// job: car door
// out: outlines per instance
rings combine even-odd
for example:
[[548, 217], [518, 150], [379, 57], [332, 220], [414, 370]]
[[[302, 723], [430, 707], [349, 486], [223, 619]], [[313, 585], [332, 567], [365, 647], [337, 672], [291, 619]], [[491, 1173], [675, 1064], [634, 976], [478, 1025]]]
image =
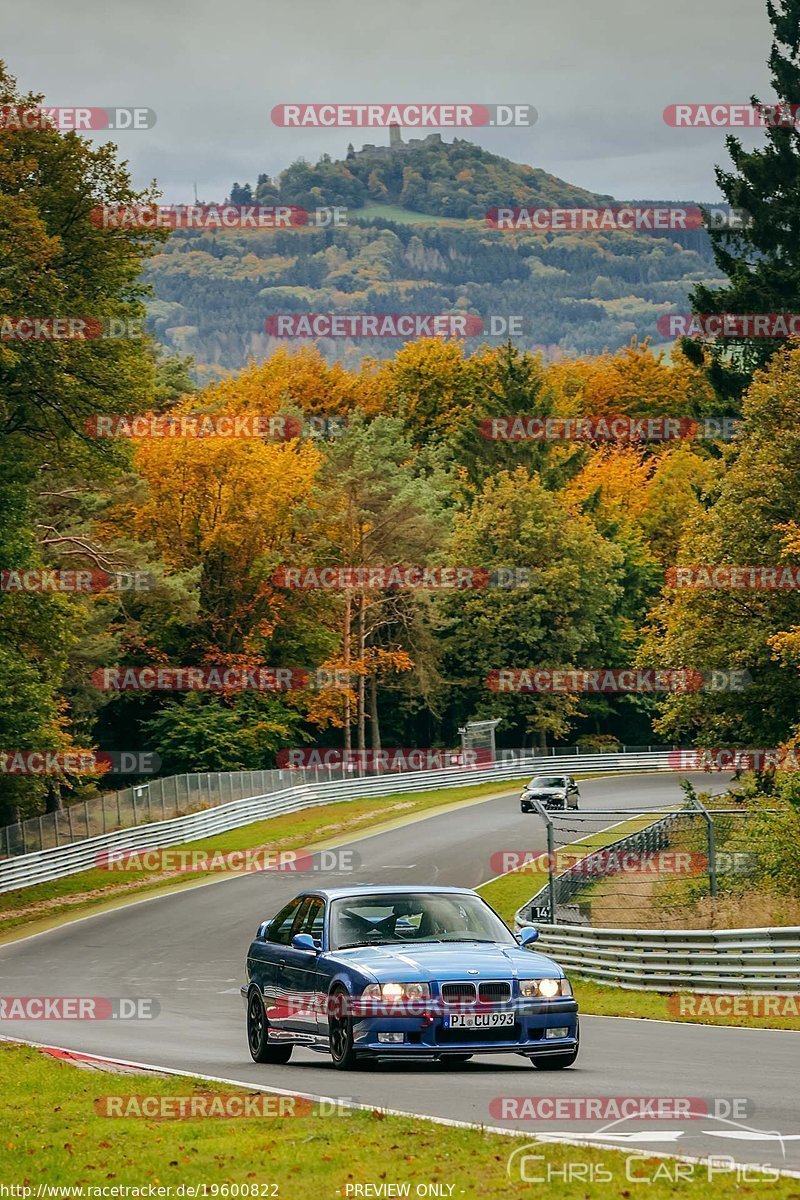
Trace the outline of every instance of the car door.
[[310, 1040], [316, 1036], [318, 1006], [316, 1002], [318, 987], [317, 955], [313, 950], [295, 948], [291, 943], [292, 937], [304, 932], [317, 940], [321, 950], [323, 932], [325, 905], [322, 897], [306, 896], [290, 927], [288, 944], [281, 946], [278, 956], [276, 979], [277, 1006], [280, 1014], [276, 1027], [292, 1034], [300, 1040]]
[[279, 996], [278, 982], [279, 962], [291, 937], [291, 929], [306, 898], [301, 896], [289, 902], [273, 919], [267, 926], [263, 941], [255, 943], [251, 952], [250, 977], [260, 987], [264, 998], [267, 1018], [271, 1025], [282, 1016], [278, 1008]]

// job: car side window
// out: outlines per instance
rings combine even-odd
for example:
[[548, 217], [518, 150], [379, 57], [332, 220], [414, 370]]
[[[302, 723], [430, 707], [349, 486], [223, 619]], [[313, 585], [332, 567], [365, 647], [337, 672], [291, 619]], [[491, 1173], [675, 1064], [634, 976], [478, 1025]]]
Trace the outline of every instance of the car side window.
[[293, 935], [301, 933], [309, 934], [314, 938], [321, 941], [323, 935], [324, 915], [324, 901], [318, 897], [311, 897], [307, 908], [301, 913], [292, 931]]
[[299, 897], [292, 901], [281, 910], [269, 925], [266, 932], [266, 941], [286, 945], [290, 944], [293, 923], [299, 912], [301, 906], [305, 901], [307, 897]]

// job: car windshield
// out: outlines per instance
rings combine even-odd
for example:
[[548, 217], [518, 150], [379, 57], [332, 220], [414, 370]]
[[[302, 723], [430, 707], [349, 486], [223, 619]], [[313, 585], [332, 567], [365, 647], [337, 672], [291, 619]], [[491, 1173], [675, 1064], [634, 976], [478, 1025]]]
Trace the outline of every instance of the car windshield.
[[541, 776], [533, 779], [528, 786], [532, 788], [561, 788], [566, 787], [567, 783], [566, 777], [547, 777]]
[[335, 900], [331, 907], [330, 944], [332, 949], [406, 942], [499, 942], [505, 944], [516, 944], [513, 936], [497, 915], [478, 896], [438, 893], [401, 894], [358, 896]]

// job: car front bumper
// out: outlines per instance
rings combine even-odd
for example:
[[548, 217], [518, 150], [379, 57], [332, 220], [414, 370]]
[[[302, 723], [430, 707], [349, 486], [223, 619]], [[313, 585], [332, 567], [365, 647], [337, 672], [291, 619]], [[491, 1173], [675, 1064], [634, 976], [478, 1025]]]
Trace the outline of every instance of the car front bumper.
[[[429, 1056], [433, 1055], [518, 1053], [536, 1057], [568, 1053], [576, 1048], [578, 1039], [578, 1006], [574, 1000], [560, 1000], [547, 1005], [519, 1005], [515, 1012], [515, 1026], [490, 1029], [451, 1029], [447, 1027], [444, 1013], [434, 1012], [429, 1016], [384, 1016], [355, 1019], [353, 1029], [354, 1050], [362, 1054]], [[567, 1037], [547, 1038], [547, 1028], [567, 1028]], [[379, 1040], [378, 1034], [403, 1034], [402, 1042], [386, 1042]]]

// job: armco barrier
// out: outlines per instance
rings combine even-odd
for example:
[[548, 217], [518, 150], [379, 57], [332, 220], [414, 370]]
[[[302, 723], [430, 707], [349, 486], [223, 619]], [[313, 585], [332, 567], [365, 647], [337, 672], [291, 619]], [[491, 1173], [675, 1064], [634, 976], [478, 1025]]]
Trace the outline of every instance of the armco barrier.
[[459, 767], [423, 772], [389, 773], [371, 777], [356, 777], [333, 781], [319, 781], [319, 771], [281, 772], [283, 788], [261, 795], [246, 797], [214, 808], [93, 837], [67, 845], [0, 860], [0, 893], [74, 874], [93, 867], [102, 851], [111, 849], [148, 850], [178, 845], [271, 817], [336, 801], [473, 785], [477, 783], [518, 779], [543, 770], [553, 771], [556, 761], [571, 773], [616, 773], [640, 770], [670, 770], [670, 751], [534, 757], [467, 768]]
[[747, 992], [800, 993], [800, 927], [717, 930], [642, 930], [608, 929], [570, 925], [536, 925], [540, 935], [535, 947], [555, 958], [569, 975], [570, 970], [599, 982], [635, 990], [742, 993]]

